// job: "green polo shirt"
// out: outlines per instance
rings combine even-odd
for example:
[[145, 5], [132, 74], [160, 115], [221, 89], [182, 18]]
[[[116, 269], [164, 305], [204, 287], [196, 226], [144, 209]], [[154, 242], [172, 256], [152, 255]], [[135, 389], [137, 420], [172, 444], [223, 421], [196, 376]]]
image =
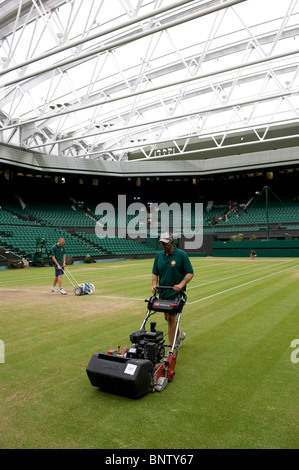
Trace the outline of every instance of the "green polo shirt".
[[56, 243], [52, 248], [51, 253], [53, 257], [54, 255], [56, 259], [60, 266], [62, 266], [63, 262], [63, 257], [65, 254], [65, 250], [64, 245], [60, 247]]
[[[164, 250], [160, 251], [156, 256], [153, 267], [152, 274], [159, 276], [159, 285], [164, 286], [173, 286], [179, 284], [188, 273], [192, 274], [194, 273], [192, 265], [188, 256], [185, 252], [175, 247], [173, 251], [170, 255], [166, 256]], [[175, 297], [176, 297], [178, 292], [169, 290], [159, 291], [160, 297], [165, 299]], [[186, 290], [186, 286], [182, 289], [182, 290]]]

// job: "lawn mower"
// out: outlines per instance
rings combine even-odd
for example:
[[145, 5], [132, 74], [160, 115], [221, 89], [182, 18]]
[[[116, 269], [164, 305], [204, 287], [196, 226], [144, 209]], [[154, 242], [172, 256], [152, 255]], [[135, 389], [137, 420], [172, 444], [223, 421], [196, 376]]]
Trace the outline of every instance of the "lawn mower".
[[70, 271], [65, 267], [64, 267], [63, 271], [67, 278], [74, 288], [74, 292], [76, 296], [79, 296], [87, 294], [91, 294], [95, 291], [95, 287], [93, 284], [89, 283], [83, 283], [79, 284], [74, 277]]
[[[120, 345], [117, 349], [111, 349], [106, 353], [102, 352], [93, 354], [86, 370], [88, 376], [92, 386], [99, 387], [102, 391], [134, 398], [139, 398], [150, 392], [161, 391], [174, 379], [177, 354], [176, 342], [182, 311], [187, 299], [186, 294], [181, 290], [175, 298], [167, 300], [157, 298], [157, 291], [161, 289], [173, 289], [173, 287], [165, 286], [157, 286], [155, 294], [147, 300], [148, 308], [145, 318], [139, 330], [133, 332], [130, 336], [131, 346], [120, 351]], [[165, 344], [163, 332], [156, 330], [156, 322], [150, 322], [150, 331], [146, 331], [146, 324], [149, 318], [157, 312], [170, 312], [178, 314], [173, 344], [169, 346]]]

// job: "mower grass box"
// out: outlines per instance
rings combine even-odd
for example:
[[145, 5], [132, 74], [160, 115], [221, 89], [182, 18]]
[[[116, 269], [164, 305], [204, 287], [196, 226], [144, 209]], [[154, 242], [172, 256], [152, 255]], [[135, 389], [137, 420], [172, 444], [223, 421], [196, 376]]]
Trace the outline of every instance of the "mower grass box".
[[148, 360], [127, 358], [119, 356], [115, 356], [104, 353], [93, 354], [87, 368], [87, 374], [92, 385], [97, 387], [106, 392], [117, 394], [133, 398], [139, 398], [152, 391], [154, 386], [154, 368], [152, 362]]

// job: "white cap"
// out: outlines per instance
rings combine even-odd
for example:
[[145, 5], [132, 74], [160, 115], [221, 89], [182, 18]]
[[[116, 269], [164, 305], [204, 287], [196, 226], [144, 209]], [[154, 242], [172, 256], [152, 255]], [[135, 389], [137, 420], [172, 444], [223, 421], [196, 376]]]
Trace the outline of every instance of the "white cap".
[[164, 243], [168, 243], [169, 241], [172, 242], [173, 238], [171, 234], [167, 232], [165, 232], [161, 234], [159, 241]]

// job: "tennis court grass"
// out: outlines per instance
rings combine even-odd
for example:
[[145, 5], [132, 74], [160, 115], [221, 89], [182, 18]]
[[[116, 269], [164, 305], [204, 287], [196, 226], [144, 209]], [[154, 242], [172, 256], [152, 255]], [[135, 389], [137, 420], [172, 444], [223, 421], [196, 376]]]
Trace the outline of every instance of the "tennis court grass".
[[[68, 280], [64, 278], [64, 287], [70, 293], [66, 296], [50, 293], [54, 268], [39, 268], [0, 271], [0, 338], [5, 344], [5, 362], [0, 364], [1, 399], [0, 404], [0, 448], [58, 448], [143, 449], [299, 448], [299, 403], [297, 399], [299, 364], [291, 361], [291, 341], [299, 336], [299, 259], [267, 258], [254, 260], [237, 258], [191, 258], [196, 273], [187, 290], [188, 298], [182, 317], [182, 329], [188, 334], [178, 355], [175, 378], [162, 393], [155, 392], [137, 400], [107, 394], [91, 386], [85, 370], [93, 353], [130, 345], [129, 334], [140, 327], [146, 312], [145, 298], [150, 295], [152, 260], [136, 260], [71, 266], [70, 270], [79, 282], [92, 282], [96, 287], [95, 294], [76, 297]], [[156, 314], [157, 328], [167, 332], [163, 314]]]

